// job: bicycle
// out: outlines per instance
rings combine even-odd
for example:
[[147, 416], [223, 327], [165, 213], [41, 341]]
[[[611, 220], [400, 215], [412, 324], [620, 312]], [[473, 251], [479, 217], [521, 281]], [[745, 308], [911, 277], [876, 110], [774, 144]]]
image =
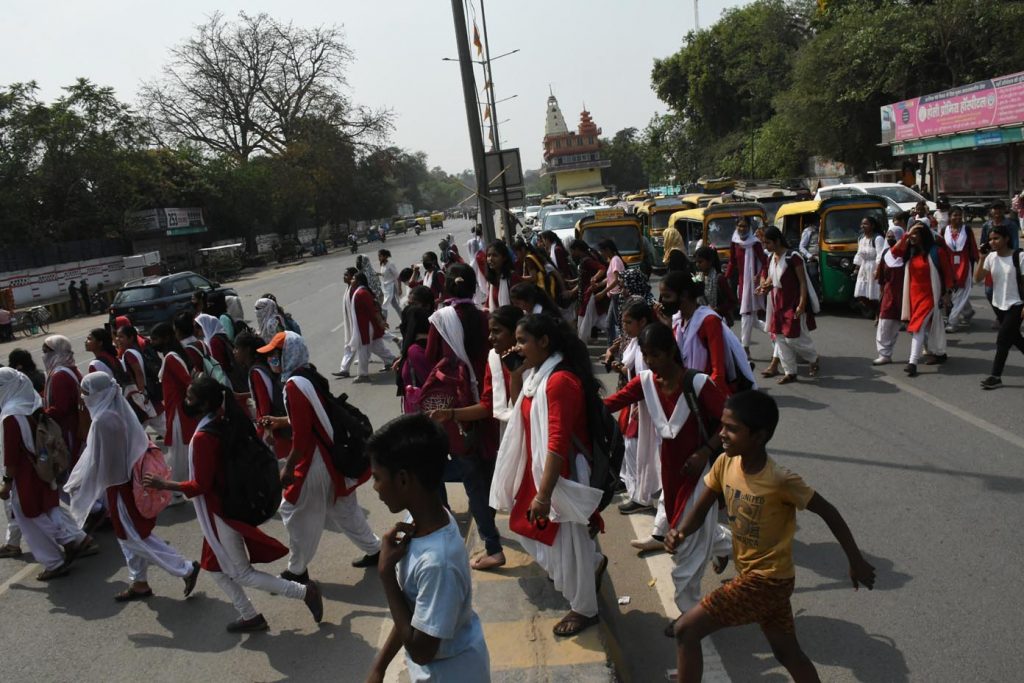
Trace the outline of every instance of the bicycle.
[[13, 333], [19, 332], [25, 337], [30, 337], [40, 333], [44, 334], [48, 334], [51, 315], [48, 309], [42, 306], [36, 306], [23, 313], [15, 313], [12, 317], [12, 329]]

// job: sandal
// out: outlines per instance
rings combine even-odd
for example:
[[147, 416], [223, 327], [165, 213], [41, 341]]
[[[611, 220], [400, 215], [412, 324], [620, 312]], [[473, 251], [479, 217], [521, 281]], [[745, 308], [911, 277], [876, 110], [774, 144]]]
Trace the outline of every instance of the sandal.
[[66, 562], [61, 565], [53, 569], [44, 571], [36, 576], [36, 580], [45, 582], [65, 576], [69, 573], [70, 569]]
[[783, 385], [791, 383], [798, 381], [797, 375], [793, 374], [786, 374], [777, 381], [777, 385]]
[[809, 373], [807, 374], [811, 377], [815, 377], [818, 376], [820, 369], [820, 357], [810, 364]]
[[776, 365], [771, 365], [761, 372], [761, 376], [765, 378], [770, 378], [778, 376], [780, 373]]
[[68, 564], [79, 558], [95, 555], [100, 552], [100, 546], [91, 536], [87, 536], [85, 539], [74, 545], [65, 546], [65, 563]]
[[596, 624], [599, 622], [599, 616], [587, 617], [571, 611], [566, 616], [553, 627], [553, 632], [555, 636], [562, 637], [569, 637], [577, 635], [587, 628]]
[[473, 559], [470, 564], [471, 568], [478, 571], [486, 571], [499, 568], [506, 564], [506, 559], [504, 553], [500, 551], [492, 555], [481, 555]]
[[151, 588], [144, 591], [135, 591], [129, 587], [129, 588], [114, 596], [114, 600], [121, 603], [142, 600], [150, 597], [154, 594]]
[[13, 558], [17, 558], [21, 556], [23, 552], [19, 546], [9, 545], [10, 544], [0, 547], [0, 559]]

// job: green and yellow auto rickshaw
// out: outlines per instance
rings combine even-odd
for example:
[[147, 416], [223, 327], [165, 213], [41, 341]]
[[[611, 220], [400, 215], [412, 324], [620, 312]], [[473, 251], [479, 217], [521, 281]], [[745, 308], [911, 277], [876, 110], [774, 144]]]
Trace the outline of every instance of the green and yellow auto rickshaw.
[[855, 281], [853, 260], [858, 248], [857, 242], [862, 233], [860, 225], [864, 217], [873, 217], [881, 231], [887, 230], [886, 202], [882, 197], [860, 194], [827, 198], [820, 201], [817, 212], [820, 220], [819, 241], [819, 262], [821, 299], [826, 303], [847, 303], [852, 301]]

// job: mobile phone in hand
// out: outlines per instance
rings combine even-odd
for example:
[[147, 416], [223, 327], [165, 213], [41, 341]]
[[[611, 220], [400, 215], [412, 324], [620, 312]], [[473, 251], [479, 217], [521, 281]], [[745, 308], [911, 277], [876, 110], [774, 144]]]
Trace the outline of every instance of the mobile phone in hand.
[[525, 358], [518, 352], [511, 352], [502, 357], [502, 362], [507, 369], [511, 371], [515, 371], [525, 362]]

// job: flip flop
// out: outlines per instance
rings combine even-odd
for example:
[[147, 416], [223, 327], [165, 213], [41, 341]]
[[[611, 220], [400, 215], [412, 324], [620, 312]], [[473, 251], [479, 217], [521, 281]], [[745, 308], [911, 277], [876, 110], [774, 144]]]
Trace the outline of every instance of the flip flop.
[[765, 378], [769, 378], [777, 376], [780, 374], [779, 369], [770, 367], [761, 372], [761, 376]]
[[797, 376], [795, 375], [786, 374], [776, 382], [779, 385], [784, 385], [798, 381], [797, 380]]
[[577, 635], [587, 628], [596, 624], [599, 622], [599, 616], [588, 617], [570, 612], [552, 628], [555, 636], [560, 637], [569, 637]]
[[115, 595], [114, 597], [115, 601], [121, 603], [143, 600], [150, 597], [154, 594], [151, 588], [144, 591], [135, 591], [130, 588], [122, 592]]

